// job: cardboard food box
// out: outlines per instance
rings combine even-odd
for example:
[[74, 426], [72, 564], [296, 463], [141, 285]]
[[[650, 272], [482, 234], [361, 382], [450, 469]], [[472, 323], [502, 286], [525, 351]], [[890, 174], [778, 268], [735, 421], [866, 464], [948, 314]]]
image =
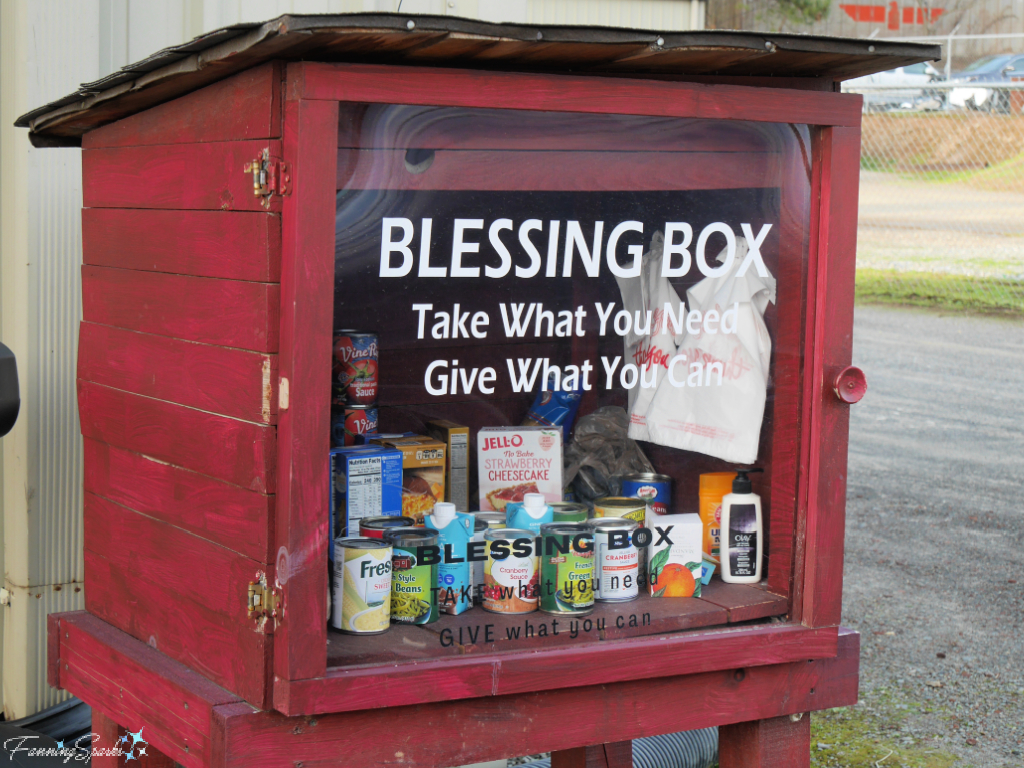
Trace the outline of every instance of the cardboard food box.
[[455, 504], [457, 512], [469, 512], [469, 428], [446, 420], [437, 420], [426, 423], [428, 434], [446, 445], [446, 472], [445, 501]]
[[[402, 454], [396, 450], [372, 445], [337, 448], [330, 451], [330, 481], [329, 508], [332, 542], [336, 537], [358, 535], [358, 521], [367, 517], [400, 515], [402, 506]], [[332, 560], [334, 549], [331, 545], [328, 549]]]
[[562, 501], [563, 488], [562, 432], [560, 427], [485, 427], [479, 431], [477, 447], [480, 510], [504, 512], [507, 504], [513, 501], [522, 501], [526, 493], [542, 493], [548, 503]]
[[395, 437], [372, 438], [371, 443], [400, 451], [402, 455], [402, 467], [401, 510], [399, 514], [413, 518], [416, 526], [423, 526], [425, 515], [431, 512], [436, 502], [445, 500], [445, 482], [446, 448], [444, 443], [426, 436]]
[[653, 597], [701, 597], [703, 561], [702, 547], [704, 527], [699, 515], [695, 513], [683, 514], [658, 515], [648, 508], [645, 525], [653, 532], [653, 543], [649, 546], [647, 559], [649, 592]]

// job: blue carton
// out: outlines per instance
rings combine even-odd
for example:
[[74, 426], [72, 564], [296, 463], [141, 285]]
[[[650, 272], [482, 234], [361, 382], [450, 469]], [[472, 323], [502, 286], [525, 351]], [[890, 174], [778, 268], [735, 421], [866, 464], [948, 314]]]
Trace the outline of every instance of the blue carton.
[[402, 504], [403, 457], [401, 451], [376, 445], [341, 447], [330, 451], [330, 485], [329, 502], [331, 534], [330, 559], [333, 560], [333, 540], [341, 536], [358, 536], [358, 520], [368, 517], [401, 515]]

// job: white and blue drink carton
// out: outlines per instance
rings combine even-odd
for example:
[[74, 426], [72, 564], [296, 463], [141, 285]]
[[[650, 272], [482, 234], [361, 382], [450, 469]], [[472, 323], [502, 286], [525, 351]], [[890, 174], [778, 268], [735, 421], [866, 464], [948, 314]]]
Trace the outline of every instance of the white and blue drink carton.
[[[330, 451], [330, 484], [329, 503], [331, 542], [338, 537], [358, 535], [358, 521], [367, 517], [402, 515], [402, 452], [376, 445], [364, 445], [337, 448]], [[327, 547], [332, 561], [334, 545]]]
[[461, 614], [473, 606], [472, 564], [468, 560], [468, 546], [473, 537], [475, 526], [475, 516], [470, 513], [458, 513], [454, 504], [447, 502], [438, 502], [424, 519], [425, 528], [437, 531], [439, 548], [442, 560], [438, 567], [438, 604], [441, 612], [452, 615]]

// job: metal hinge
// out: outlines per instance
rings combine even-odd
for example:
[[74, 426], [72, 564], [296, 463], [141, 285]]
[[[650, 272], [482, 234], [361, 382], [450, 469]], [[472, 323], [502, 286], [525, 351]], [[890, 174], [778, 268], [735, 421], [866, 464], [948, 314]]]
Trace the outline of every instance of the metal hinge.
[[267, 587], [263, 582], [248, 582], [248, 600], [247, 607], [249, 619], [271, 618], [278, 619], [278, 612], [280, 605], [280, 594], [278, 590]]
[[254, 195], [263, 199], [263, 205], [268, 206], [272, 195], [276, 194], [282, 196], [290, 194], [291, 184], [290, 172], [288, 166], [283, 160], [271, 156], [268, 147], [262, 151], [260, 156], [246, 165], [244, 171], [252, 175]]

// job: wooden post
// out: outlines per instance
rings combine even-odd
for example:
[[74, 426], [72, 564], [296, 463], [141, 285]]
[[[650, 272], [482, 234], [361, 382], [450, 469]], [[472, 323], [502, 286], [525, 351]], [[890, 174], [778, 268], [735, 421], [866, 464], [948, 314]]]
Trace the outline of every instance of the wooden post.
[[810, 764], [810, 713], [801, 714], [721, 726], [719, 730], [719, 768], [808, 768]]
[[623, 741], [582, 747], [566, 750], [551, 752], [551, 768], [632, 768], [632, 741]]

